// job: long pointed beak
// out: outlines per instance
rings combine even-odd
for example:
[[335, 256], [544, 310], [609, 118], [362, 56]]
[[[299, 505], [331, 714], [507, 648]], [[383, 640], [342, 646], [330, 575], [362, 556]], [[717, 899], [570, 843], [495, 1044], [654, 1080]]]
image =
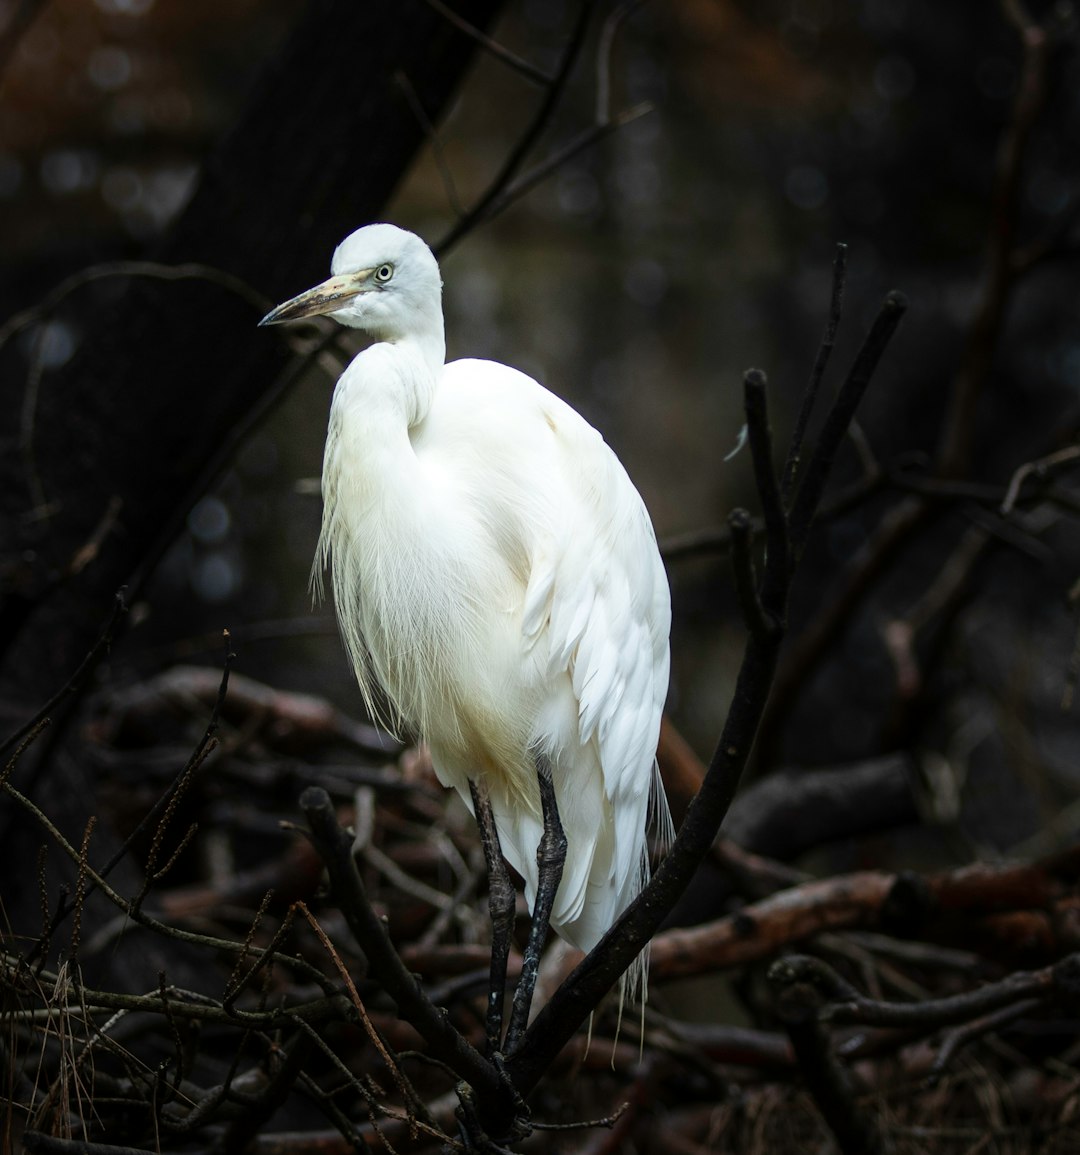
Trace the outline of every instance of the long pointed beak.
[[371, 270], [362, 270], [331, 278], [322, 283], [277, 306], [259, 322], [260, 327], [334, 312], [344, 303], [362, 293], [371, 289]]

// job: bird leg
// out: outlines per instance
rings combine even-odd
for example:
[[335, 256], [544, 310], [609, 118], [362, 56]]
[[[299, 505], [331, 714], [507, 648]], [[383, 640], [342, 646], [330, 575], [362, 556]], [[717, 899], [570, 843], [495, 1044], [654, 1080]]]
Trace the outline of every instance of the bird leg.
[[514, 923], [515, 893], [508, 869], [502, 855], [499, 838], [488, 793], [470, 779], [470, 788], [489, 879], [489, 910], [492, 926], [492, 943], [489, 990], [486, 1026], [489, 1055], [493, 1055], [501, 1051], [503, 1015], [508, 960]]
[[567, 841], [558, 812], [550, 763], [545, 755], [537, 754], [536, 763], [543, 819], [543, 833], [537, 849], [538, 884], [530, 931], [524, 955], [521, 974], [514, 998], [505, 1049], [508, 1056], [517, 1049], [528, 1022], [528, 1017], [538, 975], [540, 956], [547, 934], [555, 898], [561, 879], [567, 851]]

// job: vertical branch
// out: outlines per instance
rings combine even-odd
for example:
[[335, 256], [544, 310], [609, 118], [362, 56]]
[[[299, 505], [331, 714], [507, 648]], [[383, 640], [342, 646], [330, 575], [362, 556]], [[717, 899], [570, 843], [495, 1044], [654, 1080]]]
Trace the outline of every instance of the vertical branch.
[[795, 496], [789, 518], [792, 547], [797, 558], [801, 555], [836, 454], [868, 385], [907, 308], [907, 302], [903, 294], [894, 291], [888, 294], [827, 417], [819, 439]]
[[803, 1077], [827, 1125], [833, 1133], [843, 1155], [878, 1155], [885, 1150], [884, 1138], [872, 1119], [858, 1107], [850, 1080], [831, 1047], [828, 1034], [819, 1017], [825, 1000], [814, 984], [801, 975], [798, 968], [788, 966], [784, 959], [770, 969], [768, 977], [776, 992], [777, 1011], [787, 1031]]
[[747, 421], [747, 430], [753, 462], [756, 487], [762, 503], [766, 534], [766, 563], [761, 598], [765, 611], [777, 617], [783, 617], [782, 607], [790, 574], [787, 520], [772, 457], [772, 437], [768, 414], [765, 375], [758, 370], [749, 370], [744, 376], [744, 402]]
[[820, 385], [835, 345], [835, 337], [841, 320], [848, 247], [842, 243], [837, 245], [833, 268], [832, 290], [828, 315], [825, 328], [795, 424], [783, 473], [781, 490], [785, 505], [790, 504], [792, 493], [800, 462], [803, 443]]
[[778, 624], [764, 608], [758, 593], [757, 580], [751, 555], [752, 533], [752, 519], [745, 509], [736, 509], [729, 515], [728, 522], [731, 538], [731, 560], [736, 593], [744, 621], [752, 636], [759, 641], [766, 640], [778, 628]]

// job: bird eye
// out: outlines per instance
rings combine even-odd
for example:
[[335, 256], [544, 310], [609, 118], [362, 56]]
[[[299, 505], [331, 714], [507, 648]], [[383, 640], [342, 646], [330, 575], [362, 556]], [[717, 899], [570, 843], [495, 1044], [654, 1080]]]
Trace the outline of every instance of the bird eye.
[[384, 284], [390, 280], [393, 274], [393, 266], [390, 264], [384, 264], [375, 271], [374, 278], [377, 283]]

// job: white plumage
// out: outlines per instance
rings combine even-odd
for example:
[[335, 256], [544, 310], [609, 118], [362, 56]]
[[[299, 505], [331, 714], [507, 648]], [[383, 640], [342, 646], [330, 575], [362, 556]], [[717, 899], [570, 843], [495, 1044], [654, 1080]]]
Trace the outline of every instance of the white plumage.
[[381, 686], [395, 714], [427, 740], [439, 779], [470, 803], [469, 779], [478, 779], [489, 792], [504, 855], [523, 877], [531, 909], [537, 888], [536, 848], [543, 831], [534, 755], [546, 753], [569, 848], [550, 923], [562, 937], [584, 951], [591, 948], [640, 889], [648, 870], [646, 831], [650, 806], [663, 834], [671, 829], [666, 804], [654, 767], [660, 720], [668, 679], [669, 590], [648, 514], [621, 464], [596, 431], [564, 402], [515, 369], [486, 360], [445, 361], [440, 275], [434, 256], [419, 237], [382, 223], [355, 231], [335, 251], [330, 280], [274, 310], [267, 323], [324, 312], [371, 335], [375, 343], [355, 357], [337, 383], [331, 409], [323, 472], [324, 511], [315, 576], [328, 564], [342, 634], [369, 709], [376, 711]]

